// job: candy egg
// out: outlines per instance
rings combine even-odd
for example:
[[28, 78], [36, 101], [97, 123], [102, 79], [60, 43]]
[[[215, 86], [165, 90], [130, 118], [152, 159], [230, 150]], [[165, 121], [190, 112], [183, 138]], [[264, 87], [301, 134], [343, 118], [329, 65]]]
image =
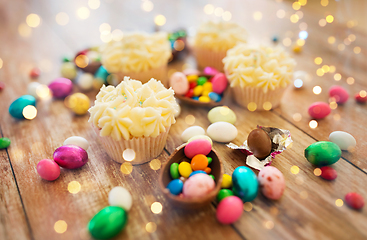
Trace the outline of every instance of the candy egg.
[[186, 142], [191, 138], [198, 135], [203, 135], [205, 134], [205, 130], [202, 127], [198, 126], [191, 126], [183, 131], [181, 135], [181, 138], [183, 142]]
[[251, 151], [254, 155], [257, 158], [261, 160], [265, 159], [266, 157], [270, 155], [272, 148], [272, 142], [270, 138], [266, 132], [260, 128], [259, 128], [252, 130], [248, 136], [247, 141], [247, 143]]
[[75, 64], [71, 62], [64, 62], [61, 66], [61, 76], [68, 79], [72, 80], [75, 79], [75, 78], [77, 74], [77, 70]]
[[243, 211], [243, 204], [240, 198], [239, 198], [235, 196], [229, 196], [225, 198], [218, 204], [216, 215], [218, 221], [223, 224], [231, 224], [238, 220], [241, 216]]
[[233, 189], [233, 193], [237, 196], [242, 199], [243, 202], [248, 202], [253, 200], [256, 198], [258, 191], [258, 181], [256, 176], [254, 172], [249, 168], [244, 166], [240, 166], [235, 169], [232, 175]]
[[228, 122], [232, 124], [235, 124], [236, 120], [236, 115], [230, 108], [222, 106], [218, 106], [211, 109], [208, 113], [208, 118], [211, 123], [220, 122]]
[[321, 172], [321, 175], [320, 175], [323, 179], [331, 181], [332, 180], [336, 179], [337, 177], [337, 171], [329, 166], [325, 166], [320, 168]]
[[193, 171], [201, 170], [205, 170], [207, 168], [208, 164], [208, 160], [206, 156], [202, 154], [198, 154], [194, 156], [191, 161], [191, 167]]
[[203, 85], [206, 83], [207, 83], [207, 78], [203, 76], [202, 76], [197, 79], [197, 84], [203, 86], [203, 89], [205, 89]]
[[194, 140], [199, 139], [204, 139], [208, 140], [211, 144], [212, 146], [213, 144], [213, 143], [210, 137], [206, 136], [207, 135], [197, 135], [192, 137], [188, 140], [187, 141], [188, 143]]
[[75, 114], [79, 115], [83, 115], [87, 113], [90, 106], [90, 99], [85, 94], [81, 93], [75, 93], [71, 95], [67, 98], [68, 106]]
[[131, 209], [132, 203], [132, 197], [128, 190], [126, 188], [119, 186], [115, 187], [109, 192], [108, 198], [108, 201], [110, 206], [117, 206], [122, 208], [128, 211]]
[[27, 89], [27, 93], [32, 96], [36, 98], [37, 99], [40, 97], [37, 94], [37, 88], [38, 88], [43, 85], [38, 82], [32, 82], [28, 84]]
[[283, 174], [276, 168], [271, 166], [266, 166], [259, 172], [258, 179], [260, 186], [263, 195], [269, 199], [276, 200], [280, 199], [283, 194], [285, 187], [285, 182]]
[[83, 73], [78, 77], [77, 84], [81, 90], [87, 91], [92, 89], [93, 88], [93, 84], [94, 76], [90, 73]]
[[348, 206], [349, 206], [354, 209], [358, 210], [363, 208], [364, 204], [365, 204], [364, 201], [363, 197], [357, 193], [353, 192], [352, 192], [345, 195], [345, 200]]
[[213, 179], [209, 176], [206, 174], [200, 173], [191, 177], [184, 183], [183, 190], [184, 197], [191, 198], [200, 197], [204, 196], [212, 191], [215, 187], [215, 183]]
[[329, 136], [329, 140], [339, 146], [341, 150], [353, 150], [356, 145], [356, 141], [354, 137], [350, 134], [346, 132], [340, 131], [333, 131]]
[[184, 184], [182, 180], [178, 179], [176, 179], [172, 180], [168, 185], [167, 188], [170, 192], [171, 194], [175, 195], [179, 195], [182, 191]]
[[232, 190], [228, 189], [221, 189], [218, 193], [217, 197], [217, 201], [219, 202], [223, 200], [223, 199], [227, 197], [232, 196], [234, 195]]
[[37, 165], [37, 171], [38, 173], [41, 177], [42, 178], [48, 181], [53, 181], [57, 179], [60, 175], [60, 167], [55, 161], [48, 159], [42, 159]]
[[29, 105], [36, 106], [36, 100], [33, 96], [29, 95], [24, 95], [20, 97], [13, 102], [11, 104], [9, 107], [9, 112], [12, 117], [19, 119], [24, 119], [23, 113], [23, 109], [27, 106]]
[[198, 74], [193, 74], [191, 75], [187, 75], [187, 80], [191, 83], [189, 84], [194, 83], [195, 83], [195, 87], [197, 84], [197, 82], [196, 82], [198, 78]]
[[207, 174], [206, 172], [201, 170], [196, 170], [198, 171], [194, 171], [188, 176], [191, 177], [196, 174], [200, 173]]
[[170, 167], [170, 174], [173, 179], [178, 179], [180, 177], [179, 170], [179, 164], [177, 163], [172, 163]]
[[212, 67], [205, 67], [203, 71], [204, 74], [206, 75], [213, 76], [219, 73], [220, 72], [216, 69]]
[[87, 150], [89, 147], [89, 143], [85, 138], [78, 136], [73, 136], [68, 138], [64, 141], [63, 145], [75, 145], [80, 147], [84, 149], [85, 150]]
[[209, 137], [215, 141], [224, 143], [229, 142], [233, 140], [237, 137], [238, 132], [236, 127], [233, 125], [227, 122], [219, 121], [221, 122], [216, 122], [211, 124], [207, 129], [207, 133]]
[[342, 104], [346, 102], [348, 100], [349, 96], [348, 92], [342, 87], [340, 86], [332, 86], [329, 90], [329, 96], [335, 98], [335, 100], [338, 104]]
[[339, 160], [341, 156], [342, 153], [340, 148], [335, 143], [331, 142], [324, 141], [320, 141], [315, 143], [314, 143], [309, 146], [306, 148], [304, 153], [307, 160], [311, 163], [317, 166], [327, 166], [333, 164]]
[[66, 145], [58, 148], [57, 148], [53, 154], [53, 157], [56, 163], [60, 166], [64, 168], [70, 169], [74, 169], [79, 168], [86, 164], [88, 160], [88, 155], [86, 151], [82, 148], [78, 146], [72, 145]]
[[65, 78], [57, 78], [51, 83], [48, 86], [52, 93], [54, 98], [64, 98], [70, 94], [72, 90], [72, 83], [69, 79]]
[[228, 188], [232, 187], [232, 178], [231, 176], [227, 174], [223, 174], [222, 182], [221, 187], [222, 188]]
[[174, 90], [175, 94], [181, 95], [185, 95], [188, 92], [189, 88], [189, 83], [184, 73], [180, 72], [174, 72], [170, 78], [170, 79], [169, 83], [173, 90]]
[[39, 68], [35, 67], [33, 68], [32, 68], [29, 74], [30, 77], [34, 79], [39, 77], [41, 72]]
[[210, 153], [211, 149], [211, 144], [208, 140], [204, 139], [197, 139], [187, 143], [187, 144], [184, 149], [185, 156], [190, 159], [192, 159], [195, 155], [200, 154], [207, 155]]
[[115, 206], [109, 206], [104, 208], [93, 217], [90, 221], [87, 228], [92, 236], [96, 239], [109, 239], [117, 235], [125, 226], [128, 220], [128, 214], [123, 208]]
[[211, 100], [215, 102], [220, 102], [222, 99], [222, 97], [218, 94], [214, 92], [210, 92], [208, 95]]
[[11, 143], [11, 140], [8, 138], [3, 137], [5, 138], [0, 138], [0, 149], [4, 149], [9, 147]]
[[191, 173], [192, 173], [192, 169], [190, 163], [186, 162], [181, 162], [178, 167], [178, 168], [180, 175], [186, 178], [188, 178]]
[[206, 102], [206, 103], [211, 101], [211, 99], [207, 96], [200, 96], [198, 100], [201, 102]]
[[211, 83], [212, 81], [213, 92], [218, 93], [216, 94], [221, 94], [225, 91], [226, 87], [227, 89], [228, 81], [226, 77], [223, 73], [218, 73], [213, 77]]
[[[363, 90], [362, 90], [355, 95], [355, 100], [360, 103], [366, 103], [367, 101], [367, 92]], [[1, 86], [0, 88], [1, 90]]]
[[311, 104], [308, 109], [308, 112], [311, 117], [315, 119], [320, 119], [324, 118], [330, 114], [331, 110], [329, 104], [322, 102], [316, 102], [312, 104]]
[[97, 71], [96, 71], [94, 76], [96, 79], [100, 79], [102, 82], [107, 83], [107, 77], [110, 75], [106, 69], [102, 66], [100, 66]]
[[193, 92], [194, 96], [198, 97], [199, 96], [202, 94], [203, 90], [203, 86], [197, 85], [199, 86], [196, 86], [193, 90]]

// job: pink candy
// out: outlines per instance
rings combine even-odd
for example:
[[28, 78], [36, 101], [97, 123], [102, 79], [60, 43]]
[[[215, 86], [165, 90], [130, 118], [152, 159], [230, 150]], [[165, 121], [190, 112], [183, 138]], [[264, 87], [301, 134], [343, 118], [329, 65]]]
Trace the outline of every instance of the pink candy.
[[53, 155], [53, 157], [56, 163], [60, 166], [64, 168], [70, 169], [74, 169], [79, 168], [83, 166], [87, 163], [88, 159], [88, 155], [86, 151], [82, 148], [78, 146], [72, 145], [65, 145], [56, 149]]
[[37, 165], [37, 171], [38, 173], [41, 177], [42, 178], [48, 181], [53, 181], [57, 179], [60, 175], [60, 168], [58, 164], [52, 160], [48, 159], [42, 159]]
[[345, 199], [346, 203], [352, 208], [357, 210], [362, 209], [365, 203], [363, 197], [357, 193], [353, 192], [346, 194]]
[[183, 188], [183, 193], [184, 197], [191, 198], [203, 197], [204, 196], [211, 192], [215, 187], [215, 183], [213, 179], [208, 175], [203, 173], [199, 173], [192, 176], [185, 181]]
[[236, 196], [231, 196], [224, 198], [218, 205], [216, 215], [218, 221], [223, 224], [231, 224], [238, 220], [241, 216], [243, 211], [243, 204], [241, 199]]
[[69, 95], [72, 91], [72, 87], [73, 87], [71, 80], [70, 80], [66, 78], [57, 78], [51, 83], [48, 86], [52, 93], [54, 98], [64, 98]]
[[331, 110], [328, 104], [323, 102], [316, 102], [312, 104], [311, 104], [309, 108], [308, 107], [308, 112], [311, 117], [315, 119], [320, 119], [324, 118], [330, 114]]
[[342, 104], [346, 102], [348, 100], [349, 96], [348, 92], [342, 87], [340, 86], [332, 86], [329, 90], [329, 96], [335, 98], [335, 100], [338, 104]]
[[219, 73], [219, 71], [212, 67], [205, 67], [203, 71], [204, 74], [206, 75], [213, 76]]
[[180, 95], [184, 95], [188, 92], [189, 88], [189, 83], [184, 73], [180, 72], [175, 72], [171, 77], [169, 82], [171, 86], [175, 93], [176, 94]]
[[183, 70], [183, 72], [186, 76], [193, 75], [200, 75], [200, 71], [196, 69], [187, 69]]
[[225, 91], [226, 87], [227, 89], [228, 81], [226, 77], [223, 73], [218, 73], [213, 77], [211, 83], [212, 81], [213, 92], [218, 93], [216, 94], [221, 94]]
[[356, 101], [360, 103], [366, 103], [367, 101], [367, 95], [365, 91], [360, 91], [362, 92], [357, 93], [355, 96]]
[[268, 167], [265, 167], [259, 172], [258, 179], [261, 189], [262, 192], [264, 196], [270, 199], [276, 200], [280, 199], [284, 191], [285, 187], [285, 182], [283, 174], [276, 168], [271, 166], [266, 166]]
[[195, 155], [200, 154], [207, 155], [210, 153], [211, 149], [211, 144], [208, 140], [204, 139], [197, 139], [188, 143], [185, 147], [184, 151], [185, 155], [187, 158], [192, 159]]

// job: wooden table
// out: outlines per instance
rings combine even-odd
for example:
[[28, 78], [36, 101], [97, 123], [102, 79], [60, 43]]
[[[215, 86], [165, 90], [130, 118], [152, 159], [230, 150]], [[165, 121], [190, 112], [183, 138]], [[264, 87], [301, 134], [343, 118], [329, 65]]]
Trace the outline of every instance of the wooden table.
[[[50, 99], [38, 101], [38, 116], [33, 120], [15, 120], [7, 112], [10, 103], [20, 96], [27, 93], [27, 84], [31, 81], [28, 75], [31, 68], [37, 66], [43, 70], [39, 82], [47, 84], [58, 76], [63, 55], [71, 55], [87, 47], [101, 44], [99, 26], [106, 21], [113, 29], [154, 31], [154, 15], [163, 14], [168, 20], [161, 30], [172, 30], [176, 28], [196, 26], [200, 21], [218, 18], [211, 14], [204, 14], [205, 1], [153, 1], [154, 7], [150, 13], [141, 10], [142, 1], [101, 1], [98, 10], [91, 0], [89, 8], [86, 1], [0, 1], [0, 59], [0, 80], [6, 83], [6, 88], [0, 92], [0, 124], [1, 136], [10, 138], [13, 144], [6, 150], [0, 150], [1, 179], [0, 190], [0, 239], [90, 239], [86, 231], [87, 222], [102, 208], [108, 206], [107, 194], [114, 186], [123, 186], [131, 192], [134, 201], [127, 226], [115, 239], [367, 239], [367, 214], [366, 207], [361, 211], [352, 210], [345, 204], [337, 206], [336, 199], [343, 199], [346, 193], [356, 191], [367, 200], [367, 144], [365, 140], [367, 125], [367, 104], [357, 104], [353, 98], [354, 94], [367, 88], [367, 36], [363, 29], [367, 22], [360, 22], [355, 28], [354, 15], [343, 14], [350, 9], [366, 9], [364, 1], [353, 1], [353, 5], [347, 1], [331, 2], [323, 8], [317, 0], [301, 8], [303, 17], [295, 24], [288, 19], [294, 12], [291, 1], [215, 1], [210, 3], [232, 13], [232, 20], [241, 23], [248, 30], [251, 43], [258, 42], [270, 44], [273, 34], [279, 35], [280, 44], [296, 40], [301, 27], [309, 32], [302, 54], [293, 54], [298, 64], [296, 70], [307, 71], [308, 77], [302, 89], [296, 89], [292, 86], [288, 89], [279, 108], [263, 112], [251, 112], [236, 105], [228, 98], [225, 103], [237, 114], [238, 137], [232, 142], [239, 144], [246, 140], [248, 133], [258, 125], [277, 127], [290, 130], [294, 141], [293, 147], [278, 155], [273, 163], [286, 177], [286, 190], [280, 201], [271, 201], [260, 195], [250, 204], [246, 204], [242, 217], [233, 225], [220, 225], [215, 218], [216, 203], [199, 210], [188, 211], [175, 208], [167, 201], [158, 187], [157, 179], [160, 169], [153, 170], [149, 163], [133, 167], [131, 174], [123, 174], [118, 163], [111, 160], [99, 143], [95, 134], [87, 122], [89, 115], [76, 116], [66, 108], [63, 101]], [[304, 148], [317, 141], [327, 140], [330, 133], [337, 130], [349, 132], [357, 139], [357, 146], [353, 152], [343, 152], [342, 157], [334, 166], [339, 175], [335, 181], [326, 181], [314, 175], [314, 168], [304, 157]], [[62, 169], [59, 179], [53, 182], [43, 181], [36, 172], [36, 165], [41, 159], [52, 158], [53, 151], [61, 145], [65, 139], [74, 135], [84, 136], [90, 142], [89, 161], [84, 167], [74, 170]], [[209, 109], [192, 107], [182, 104], [182, 112], [171, 129], [165, 149], [158, 158], [162, 165], [174, 149], [181, 144], [180, 135], [189, 125], [210, 126], [206, 116]], [[318, 128], [309, 128], [310, 117], [307, 113], [308, 106], [315, 101], [328, 101], [328, 88], [335, 84], [345, 87], [351, 96], [346, 104], [337, 106], [327, 118], [318, 121]], [[214, 147], [223, 159], [225, 173], [231, 174], [236, 167], [245, 165], [244, 154], [229, 149], [224, 144], [214, 143]], [[24, 23], [29, 13], [37, 13], [41, 18], [41, 25], [31, 29]], [[64, 26], [58, 25], [54, 18], [60, 11], [69, 15], [69, 22]], [[335, 66], [335, 72], [317, 76], [315, 71], [324, 65]], [[85, 20], [78, 19], [76, 12], [79, 7], [87, 7], [91, 15]], [[335, 15], [335, 21], [320, 28], [319, 21], [327, 16], [328, 12]], [[72, 181], [80, 182], [81, 190], [75, 194], [68, 192], [68, 184]], [[150, 206], [155, 202], [159, 202], [164, 209], [158, 214], [153, 213]], [[67, 223], [67, 230], [56, 226], [57, 233], [54, 227], [59, 219]], [[170, 69], [182, 70], [184, 62], [170, 64]], [[316, 96], [312, 90], [314, 86], [321, 86], [322, 93]], [[194, 124], [184, 121], [189, 114], [195, 117]], [[258, 11], [262, 13], [259, 21], [254, 20], [253, 14]], [[321, 65], [314, 64], [315, 57], [321, 57], [323, 61]], [[97, 91], [87, 92], [92, 102]], [[341, 81], [334, 81], [336, 72], [341, 74]], [[335, 44], [327, 42], [330, 36], [336, 37]], [[299, 172], [290, 172], [292, 166], [299, 166]], [[195, 67], [191, 56], [185, 60]], [[285, 10], [285, 17], [281, 19], [282, 13], [281, 9]]]

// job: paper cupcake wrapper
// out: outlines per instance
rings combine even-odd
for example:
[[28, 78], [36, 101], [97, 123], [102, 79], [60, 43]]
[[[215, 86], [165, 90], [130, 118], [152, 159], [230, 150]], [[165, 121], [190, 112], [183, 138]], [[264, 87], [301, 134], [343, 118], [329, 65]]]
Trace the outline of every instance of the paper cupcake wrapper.
[[194, 47], [196, 48], [193, 48], [196, 59], [198, 66], [199, 69], [203, 69], [208, 66], [213, 67], [219, 71], [223, 72], [224, 65], [222, 61], [222, 60], [226, 55], [226, 51], [215, 51], [198, 47]]
[[147, 82], [152, 78], [155, 78], [156, 80], [160, 80], [165, 87], [168, 87], [168, 81], [166, 71], [167, 67], [168, 66], [164, 65], [163, 66], [145, 71], [143, 72], [121, 72], [115, 73], [118, 77], [121, 82], [123, 80], [125, 76], [129, 76], [132, 79], [138, 80], [142, 82], [143, 84]]
[[271, 103], [272, 108], [279, 106], [282, 97], [286, 89], [287, 88], [280, 88], [282, 87], [277, 88], [274, 90], [270, 90], [266, 93], [263, 92], [262, 88], [252, 87], [246, 87], [234, 86], [236, 87], [232, 87], [233, 95], [234, 98], [237, 103], [238, 104], [243, 107], [246, 108], [248, 107], [248, 104], [252, 102], [256, 104], [257, 106], [256, 110], [264, 110], [264, 103], [269, 102]]
[[135, 157], [133, 161], [129, 161], [132, 165], [136, 165], [145, 163], [159, 156], [165, 147], [166, 141], [170, 127], [166, 128], [166, 132], [161, 133], [156, 137], [146, 137], [134, 138], [127, 140], [123, 140], [117, 141], [110, 137], [100, 137], [100, 130], [94, 127], [93, 127], [99, 138], [102, 145], [107, 153], [113, 160], [117, 162], [122, 163], [126, 162], [123, 156], [123, 152], [127, 149], [132, 149], [135, 153]]

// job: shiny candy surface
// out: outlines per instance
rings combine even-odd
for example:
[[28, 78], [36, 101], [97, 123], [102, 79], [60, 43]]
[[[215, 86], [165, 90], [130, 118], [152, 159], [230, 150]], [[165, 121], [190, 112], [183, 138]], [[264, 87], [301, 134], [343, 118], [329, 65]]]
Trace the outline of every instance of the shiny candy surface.
[[210, 137], [205, 135], [198, 135], [191, 137], [187, 142], [189, 143], [190, 142], [197, 139], [204, 139], [208, 140], [211, 144], [212, 146], [213, 144], [213, 143]]
[[191, 167], [193, 171], [202, 170], [204, 171], [207, 168], [208, 164], [208, 160], [206, 156], [202, 154], [198, 154], [194, 156], [191, 161]]
[[178, 179], [180, 177], [179, 170], [178, 171], [179, 167], [179, 164], [177, 163], [172, 163], [170, 167], [170, 176], [174, 179]]
[[[202, 76], [197, 79], [197, 84], [200, 85], [205, 85], [203, 84], [207, 83], [207, 81], [208, 81], [206, 77]], [[205, 90], [204, 86], [203, 87]]]
[[181, 176], [186, 177], [184, 178], [188, 178], [191, 173], [192, 173], [192, 169], [190, 163], [186, 162], [181, 162], [179, 165], [178, 169]]
[[60, 175], [60, 167], [55, 161], [48, 159], [42, 159], [37, 165], [37, 171], [38, 173], [41, 177], [42, 178], [48, 181], [53, 181], [57, 179]]
[[89, 143], [85, 138], [78, 136], [73, 136], [68, 138], [64, 141], [63, 145], [75, 145], [80, 147], [84, 149], [85, 150], [87, 150], [89, 147]]
[[215, 141], [225, 143], [230, 142], [236, 138], [238, 133], [237, 128], [232, 124], [227, 122], [219, 121], [221, 122], [216, 122], [211, 124], [207, 129], [207, 133], [210, 138]]
[[217, 74], [218, 72], [219, 74], [219, 71], [212, 67], [205, 67], [203, 71], [204, 74], [206, 75], [213, 76]]
[[95, 78], [99, 79], [105, 83], [107, 83], [107, 78], [109, 75], [108, 71], [102, 66], [100, 66], [96, 72], [94, 76], [95, 76]]
[[191, 126], [183, 131], [181, 135], [181, 140], [184, 142], [186, 142], [191, 138], [198, 135], [205, 135], [205, 131], [202, 127], [198, 126]]
[[4, 149], [9, 147], [11, 143], [11, 140], [8, 138], [3, 137], [5, 138], [0, 138], [0, 149]]
[[348, 98], [349, 98], [349, 94], [348, 94], [347, 90], [340, 86], [332, 86], [329, 90], [329, 97], [335, 98], [335, 100], [338, 104], [342, 104], [346, 102], [347, 102]]
[[188, 92], [189, 88], [189, 83], [187, 78], [184, 73], [180, 72], [174, 72], [170, 78], [170, 79], [169, 83], [173, 90], [174, 90], [175, 94], [181, 95], [185, 95]]
[[329, 136], [329, 140], [339, 146], [341, 150], [353, 150], [356, 145], [356, 139], [350, 134], [346, 132], [342, 131], [333, 131]]
[[317, 166], [327, 166], [333, 164], [339, 160], [341, 156], [341, 151], [339, 147], [335, 143], [331, 142], [324, 141], [320, 141], [312, 144], [305, 149], [305, 156], [308, 161], [313, 164]]
[[217, 73], [212, 79], [213, 92], [218, 93], [216, 94], [221, 94], [225, 91], [226, 87], [227, 89], [228, 81], [226, 77], [223, 73]]
[[64, 62], [61, 66], [61, 76], [68, 79], [73, 80], [77, 75], [77, 70], [75, 64], [71, 62]]
[[219, 106], [211, 109], [208, 113], [208, 118], [211, 123], [220, 122], [220, 121], [225, 122], [232, 123], [230, 124], [235, 124], [237, 117], [236, 119], [236, 114], [230, 108], [221, 106]]
[[211, 100], [215, 102], [220, 102], [222, 99], [222, 97], [218, 94], [214, 92], [210, 92], [208, 95]]
[[91, 90], [93, 88], [93, 84], [94, 76], [90, 73], [83, 73], [78, 77], [77, 84], [81, 90], [86, 91]]
[[132, 197], [129, 191], [125, 188], [120, 186], [116, 186], [110, 191], [108, 197], [108, 201], [110, 206], [117, 206], [122, 208], [128, 211], [131, 209], [132, 205]]
[[193, 198], [205, 196], [207, 194], [215, 188], [215, 183], [213, 179], [208, 175], [207, 174], [199, 173], [200, 174], [196, 174], [188, 179], [184, 184], [183, 189], [183, 193], [185, 197], [189, 198]]
[[27, 106], [29, 105], [36, 106], [36, 100], [33, 96], [29, 95], [24, 95], [20, 97], [13, 102], [11, 104], [9, 107], [9, 112], [12, 117], [19, 119], [24, 119], [23, 113], [23, 109]]
[[261, 160], [266, 158], [266, 157], [270, 155], [272, 148], [272, 142], [270, 138], [266, 132], [260, 128], [259, 128], [252, 130], [248, 136], [247, 141], [247, 143], [251, 151], [254, 155], [257, 158]]
[[244, 166], [240, 166], [235, 169], [232, 175], [233, 189], [233, 193], [237, 196], [242, 199], [243, 202], [248, 202], [253, 200], [256, 198], [258, 191], [258, 181], [256, 176], [254, 172], [249, 168]]
[[78, 115], [83, 115], [87, 113], [90, 106], [90, 99], [85, 94], [81, 93], [75, 93], [71, 95], [70, 95], [68, 99], [67, 98], [68, 104], [68, 105], [73, 112]]
[[66, 78], [57, 78], [51, 83], [48, 86], [52, 93], [54, 98], [64, 98], [70, 94], [72, 90], [72, 81]]
[[217, 207], [217, 209], [216, 216], [218, 221], [223, 224], [231, 224], [238, 220], [241, 216], [243, 211], [243, 204], [240, 198], [239, 198], [235, 196], [229, 196], [220, 201], [220, 202]]
[[264, 196], [269, 199], [276, 200], [280, 199], [285, 189], [285, 182], [283, 174], [276, 168], [271, 166], [267, 166], [260, 170], [260, 171], [258, 175], [258, 180], [260, 185], [261, 191]]
[[87, 227], [91, 235], [96, 239], [109, 239], [117, 235], [125, 226], [128, 220], [128, 214], [123, 208], [115, 206], [108, 206], [103, 209], [94, 216], [90, 221]]
[[217, 201], [219, 202], [223, 200], [223, 199], [227, 197], [232, 196], [234, 195], [232, 190], [228, 189], [221, 189], [218, 193], [217, 197]]
[[[360, 103], [366, 103], [367, 101], [367, 96], [366, 92], [362, 92], [364, 93], [362, 95], [361, 92], [358, 92], [355, 96], [355, 100]], [[1, 90], [1, 86], [0, 88]]]
[[221, 184], [221, 188], [231, 188], [232, 186], [232, 178], [231, 176], [227, 174], [223, 174], [222, 182]]
[[325, 166], [320, 168], [321, 172], [321, 175], [320, 175], [323, 179], [331, 181], [332, 180], [336, 179], [337, 177], [337, 171], [329, 166]]
[[312, 104], [311, 104], [308, 109], [308, 112], [311, 117], [315, 119], [321, 119], [326, 117], [330, 114], [331, 110], [329, 104], [328, 104], [324, 102], [316, 102]]
[[353, 192], [351, 192], [345, 195], [345, 200], [348, 206], [349, 206], [354, 209], [358, 210], [363, 208], [365, 203], [364, 200], [364, 199], [360, 194]]
[[197, 139], [188, 143], [185, 147], [184, 152], [186, 157], [192, 159], [195, 155], [200, 154], [206, 155], [210, 153], [211, 149], [211, 144], [208, 140], [204, 139]]
[[78, 146], [72, 145], [67, 145], [57, 148], [53, 154], [53, 157], [56, 163], [60, 166], [64, 168], [70, 169], [74, 169], [79, 168], [83, 166], [87, 163], [88, 159], [88, 155], [86, 151], [82, 148]]
[[179, 195], [182, 191], [184, 184], [182, 180], [178, 179], [176, 179], [172, 180], [168, 185], [167, 188], [170, 192], [171, 194], [175, 195]]
[[206, 174], [206, 172], [201, 170], [196, 170], [198, 171], [193, 171], [190, 175], [189, 177], [191, 177], [196, 174], [201, 173]]

